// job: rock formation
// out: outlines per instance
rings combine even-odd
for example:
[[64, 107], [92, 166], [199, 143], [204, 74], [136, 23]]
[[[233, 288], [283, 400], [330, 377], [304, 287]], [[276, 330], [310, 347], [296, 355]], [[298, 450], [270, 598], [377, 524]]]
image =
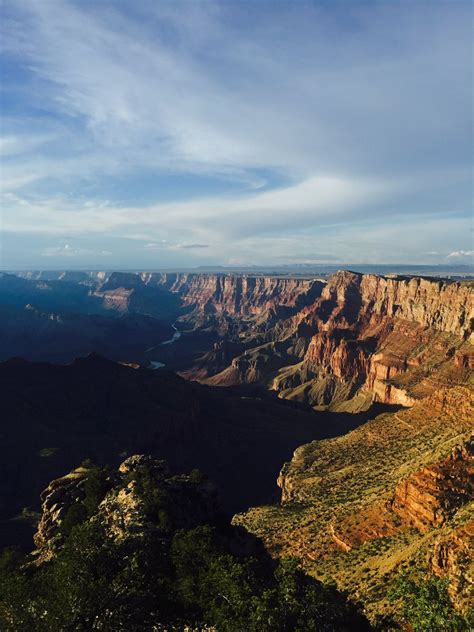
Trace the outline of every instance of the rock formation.
[[[125, 538], [140, 537], [146, 530], [159, 528], [160, 522], [159, 509], [166, 511], [167, 529], [172, 525], [173, 531], [180, 529], [191, 529], [200, 524], [213, 523], [218, 519], [219, 513], [215, 487], [204, 478], [193, 475], [171, 475], [166, 462], [143, 455], [133, 455], [122, 462], [116, 470], [106, 472], [106, 483], [101, 497], [96, 497], [97, 505], [89, 514], [79, 512], [74, 520], [79, 523], [87, 519], [99, 520], [108, 535], [117, 541]], [[38, 565], [53, 557], [68, 534], [64, 531], [66, 518], [71, 509], [83, 508], [86, 495], [85, 485], [98, 468], [79, 467], [63, 477], [51, 481], [41, 495], [41, 517], [34, 538], [35, 547], [34, 556]]]
[[435, 539], [433, 547], [428, 554], [428, 559], [432, 572], [438, 576], [448, 579], [450, 595], [454, 602], [458, 604], [462, 611], [467, 611], [472, 605], [472, 597], [474, 593], [474, 521], [470, 521], [464, 525], [440, 536]]
[[458, 608], [464, 612], [469, 604], [469, 592], [472, 587], [471, 549], [472, 545], [472, 511], [474, 507], [474, 473], [472, 433], [474, 414], [474, 398], [465, 373], [444, 374], [445, 385], [411, 406], [393, 413], [384, 413], [342, 437], [308, 444], [297, 449], [292, 460], [282, 468], [278, 481], [281, 491], [281, 507], [258, 507], [236, 517], [235, 521], [261, 537], [275, 556], [296, 555], [305, 561], [307, 568], [321, 577], [332, 576], [342, 586], [362, 598], [369, 612], [375, 615], [391, 609], [385, 598], [390, 584], [402, 570], [417, 568], [419, 572], [434, 573], [448, 578], [450, 595]]
[[272, 311], [277, 316], [286, 315], [312, 303], [320, 294], [324, 284], [317, 280], [306, 280], [282, 278], [208, 275], [180, 275], [170, 289], [179, 293], [185, 303], [206, 314], [224, 314], [232, 316], [253, 316]]
[[[180, 470], [198, 466], [216, 480], [233, 510], [272, 500], [273, 482], [282, 463], [297, 448], [280, 473], [281, 505], [253, 507], [233, 521], [262, 538], [273, 556], [297, 555], [314, 576], [333, 580], [364, 602], [371, 616], [390, 613], [386, 589], [402, 570], [413, 568], [448, 578], [452, 597], [459, 609], [465, 609], [472, 584], [469, 555], [472, 544], [473, 470], [472, 425], [474, 406], [472, 389], [474, 293], [471, 283], [404, 277], [386, 277], [342, 271], [327, 280], [212, 274], [118, 273], [59, 278], [33, 273], [28, 280], [2, 274], [0, 288], [6, 309], [50, 314], [49, 327], [63, 326], [64, 316], [56, 305], [69, 301], [76, 314], [138, 323], [137, 331], [146, 327], [140, 319], [157, 320], [159, 315], [182, 332], [179, 342], [163, 350], [165, 364], [173, 361], [187, 381], [165, 371], [155, 373], [140, 366], [141, 357], [119, 358], [136, 369], [115, 365], [95, 356], [66, 367], [34, 366], [16, 360], [0, 366], [0, 384], [4, 393], [6, 453], [2, 480], [13, 481], [14, 492], [6, 488], [10, 505], [27, 497], [26, 488], [36, 485], [28, 468], [19, 469], [18, 434], [27, 437], [21, 453], [46, 482], [86, 456], [117, 464], [119, 454], [146, 450], [166, 458]], [[159, 485], [186, 485], [168, 474], [161, 464], [133, 457], [114, 474], [123, 482], [102, 500], [101, 516], [114, 538], [145, 529], [147, 508], [135, 476], [142, 466]], [[80, 469], [52, 483], [42, 497], [44, 514], [35, 540], [44, 552], [59, 538], [67, 504], [82, 502], [88, 476]], [[59, 455], [47, 463], [41, 455], [51, 444]], [[353, 431], [339, 437], [348, 417], [341, 412], [350, 412]], [[186, 520], [177, 510], [176, 522]]]
[[41, 494], [41, 518], [38, 524], [34, 539], [41, 561], [45, 561], [51, 557], [63, 540], [61, 533], [61, 524], [68, 509], [73, 505], [82, 501], [84, 497], [84, 485], [88, 472], [87, 468], [79, 467], [63, 477], [51, 481], [48, 486]]
[[[226, 385], [250, 382], [261, 382], [278, 391], [282, 397], [301, 400], [317, 406], [328, 406], [337, 409], [353, 400], [347, 409], [354, 410], [368, 400], [411, 407], [421, 393], [419, 384], [443, 364], [453, 363], [459, 368], [467, 368], [473, 361], [472, 347], [468, 341], [472, 334], [474, 318], [474, 292], [467, 285], [415, 278], [387, 278], [341, 271], [333, 276], [322, 290], [320, 297], [269, 329], [259, 323], [239, 334], [240, 340], [247, 343], [245, 354], [233, 359], [229, 368], [211, 378], [209, 383]], [[279, 345], [272, 351], [276, 361], [269, 359], [272, 349], [263, 347], [269, 339]], [[428, 388], [426, 379], [423, 388]]]
[[389, 503], [389, 508], [397, 514], [405, 524], [415, 527], [422, 532], [426, 532], [433, 528], [443, 525], [456, 510], [474, 498], [474, 440], [470, 440], [463, 445], [455, 447], [450, 456], [442, 462], [426, 467], [403, 480], [396, 486], [393, 498]]
[[[373, 401], [409, 407], [429, 389], [429, 372], [453, 361], [458, 370], [473, 368], [474, 360], [470, 340], [474, 318], [474, 293], [469, 284], [421, 278], [399, 277], [392, 278], [342, 271], [332, 276], [327, 283], [316, 279], [214, 274], [146, 273], [139, 274], [118, 272], [82, 276], [33, 274], [27, 279], [4, 274], [0, 279], [0, 298], [3, 303], [23, 309], [29, 303], [34, 311], [48, 308], [50, 314], [62, 314], [49, 308], [63, 304], [82, 313], [108, 315], [146, 314], [170, 324], [178, 318], [180, 328], [188, 334], [171, 352], [167, 349], [163, 362], [182, 372], [185, 377], [224, 386], [254, 383], [277, 391], [281, 397], [335, 410], [361, 411]], [[122, 360], [145, 363], [145, 352], [153, 345], [147, 345]]]

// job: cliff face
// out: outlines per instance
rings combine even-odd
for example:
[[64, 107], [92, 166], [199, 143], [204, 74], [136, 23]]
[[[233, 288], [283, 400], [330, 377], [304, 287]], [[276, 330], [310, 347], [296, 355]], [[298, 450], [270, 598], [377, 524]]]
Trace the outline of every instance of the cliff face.
[[422, 469], [403, 480], [396, 486], [394, 495], [389, 504], [389, 508], [397, 514], [406, 525], [413, 526], [422, 532], [428, 532], [431, 528], [442, 526], [457, 509], [474, 498], [474, 441], [470, 441], [463, 445], [456, 447], [448, 458], [441, 462]]
[[[418, 367], [447, 361], [471, 334], [474, 316], [474, 293], [467, 287], [422, 279], [387, 279], [371, 275], [360, 275], [344, 272], [334, 276], [324, 289], [320, 298], [305, 317], [317, 331], [312, 338], [303, 363], [315, 374], [324, 371], [343, 381], [356, 380], [362, 389], [370, 392], [375, 401], [408, 406], [414, 404], [414, 397], [400, 378], [407, 373], [414, 373]], [[465, 352], [469, 358], [469, 349]]]
[[323, 288], [319, 297], [265, 331], [259, 323], [239, 336], [250, 345], [253, 335], [255, 352], [269, 339], [278, 342], [278, 356], [289, 359], [287, 363], [267, 361], [256, 370], [248, 371], [249, 350], [232, 362], [232, 368], [211, 378], [213, 385], [257, 381], [266, 383], [286, 398], [302, 400], [317, 406], [341, 407], [350, 400], [349, 409], [353, 410], [368, 398], [382, 403], [410, 406], [429, 389], [428, 374], [445, 364], [453, 364], [455, 370], [468, 368], [474, 361], [470, 340], [474, 319], [474, 292], [467, 285], [422, 279], [386, 278], [340, 271]]
[[142, 278], [145, 284], [163, 287], [173, 293], [179, 294], [185, 304], [193, 306], [199, 313], [236, 316], [256, 315], [269, 311], [289, 313], [310, 304], [319, 296], [324, 285], [321, 281], [270, 277], [230, 276], [211, 274], [164, 274], [143, 274]]
[[257, 507], [235, 517], [234, 521], [262, 538], [274, 556], [294, 555], [302, 559], [306, 567], [318, 577], [333, 577], [338, 584], [362, 600], [371, 616], [396, 610], [386, 599], [387, 592], [400, 573], [413, 569], [426, 574], [434, 573], [447, 578], [452, 601], [462, 612], [467, 608], [472, 582], [472, 519], [474, 507], [474, 484], [472, 426], [474, 400], [472, 386], [467, 382], [442, 388], [411, 406], [392, 413], [384, 413], [342, 437], [309, 443], [297, 449], [291, 461], [283, 466], [278, 481], [281, 491], [281, 507]]
[[467, 611], [472, 605], [472, 597], [474, 589], [474, 519], [463, 526], [454, 529], [436, 538], [433, 547], [428, 556], [431, 571], [436, 575], [448, 579], [450, 597], [459, 607], [463, 611]]
[[[474, 314], [474, 294], [470, 288], [459, 284], [421, 278], [388, 278], [367, 274], [363, 275], [344, 271], [336, 274], [324, 289], [321, 299], [337, 306], [342, 313], [350, 320], [351, 312], [353, 317], [369, 319], [375, 315], [409, 321], [427, 327], [464, 337], [472, 333]], [[356, 315], [356, 307], [360, 313]]]
[[[432, 374], [468, 371], [474, 364], [471, 339], [474, 316], [474, 290], [467, 284], [417, 278], [388, 278], [342, 271], [332, 276], [326, 284], [316, 279], [293, 279], [276, 277], [206, 274], [154, 273], [120, 273], [86, 275], [87, 283], [94, 282], [94, 288], [86, 284], [82, 275], [74, 284], [66, 274], [51, 280], [36, 274], [29, 280], [9, 275], [0, 276], [0, 293], [7, 304], [51, 307], [66, 302], [75, 311], [122, 316], [137, 312], [171, 323], [177, 321], [181, 329], [192, 332], [194, 339], [185, 336], [172, 350], [175, 357], [179, 346], [179, 359], [172, 364], [187, 378], [224, 386], [254, 382], [277, 391], [281, 397], [298, 400], [313, 406], [353, 412], [365, 407], [371, 401], [408, 406], [438, 388]], [[169, 365], [169, 353], [162, 362]], [[222, 347], [212, 349], [216, 340]]]
[[102, 283], [98, 283], [91, 295], [101, 300], [101, 305], [104, 310], [120, 314], [131, 312], [136, 312], [151, 315], [164, 320], [173, 322], [181, 312], [181, 302], [178, 296], [169, 291], [169, 287], [155, 279], [153, 283], [151, 278], [157, 275], [143, 275], [132, 273], [112, 272]]
[[50, 482], [48, 486], [41, 494], [41, 507], [42, 515], [33, 539], [38, 551], [41, 551], [40, 557], [41, 561], [47, 561], [62, 542], [61, 525], [70, 506], [83, 500], [84, 496], [84, 483], [87, 477], [87, 468], [77, 468], [68, 474]]

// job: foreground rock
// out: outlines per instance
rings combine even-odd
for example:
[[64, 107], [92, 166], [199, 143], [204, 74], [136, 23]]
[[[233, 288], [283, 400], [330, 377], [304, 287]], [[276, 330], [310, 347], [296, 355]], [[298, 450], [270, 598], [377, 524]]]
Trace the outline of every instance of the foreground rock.
[[[160, 503], [159, 495], [173, 499], [172, 504], [163, 502], [162, 511], [166, 511], [167, 526], [172, 525], [174, 530], [191, 529], [198, 525], [216, 522], [220, 515], [215, 487], [200, 475], [171, 475], [167, 463], [144, 455], [135, 455], [128, 458], [115, 470], [92, 467], [80, 467], [63, 477], [52, 481], [42, 493], [41, 517], [34, 538], [36, 549], [33, 553], [39, 564], [49, 560], [60, 550], [72, 527], [88, 518], [96, 519], [104, 526], [106, 533], [116, 541], [126, 538], [143, 536], [145, 532], [160, 526], [160, 515], [156, 511]], [[79, 507], [83, 508], [85, 503], [91, 506], [82, 513], [70, 512]], [[94, 489], [88, 488], [88, 483], [94, 483]]]
[[288, 632], [317, 629], [323, 632], [367, 632], [370, 627], [360, 608], [333, 586], [325, 585], [306, 575], [293, 559], [280, 563], [272, 560], [258, 540], [239, 527], [231, 526], [219, 511], [214, 487], [196, 470], [186, 475], [171, 475], [165, 462], [146, 455], [132, 455], [115, 469], [84, 466], [51, 483], [43, 494], [43, 514], [35, 540], [38, 548], [22, 559], [9, 552], [2, 556], [0, 567], [0, 627], [7, 630], [111, 630], [209, 631]]

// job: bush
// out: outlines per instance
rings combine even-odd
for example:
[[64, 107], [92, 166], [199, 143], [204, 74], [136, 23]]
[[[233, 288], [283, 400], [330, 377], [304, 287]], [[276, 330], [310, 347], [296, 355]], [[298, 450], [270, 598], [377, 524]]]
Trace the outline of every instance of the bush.
[[414, 632], [430, 632], [436, 630], [436, 632], [460, 632], [470, 629], [467, 621], [459, 614], [455, 610], [448, 594], [448, 583], [445, 579], [435, 578], [426, 579], [413, 577], [403, 573], [399, 578], [394, 589], [390, 594], [390, 600], [399, 601], [402, 617], [412, 628]]
[[229, 550], [228, 540], [211, 525], [178, 532], [168, 541], [153, 534], [114, 542], [97, 521], [91, 520], [72, 529], [61, 551], [53, 560], [39, 568], [19, 569], [9, 552], [2, 567], [0, 557], [0, 629], [50, 632], [64, 630], [135, 630], [150, 629], [159, 624], [169, 626], [216, 626], [219, 632], [304, 632], [308, 631], [369, 630], [368, 623], [343, 594], [310, 578], [299, 569], [296, 561], [291, 559], [276, 564], [268, 557], [237, 556]]

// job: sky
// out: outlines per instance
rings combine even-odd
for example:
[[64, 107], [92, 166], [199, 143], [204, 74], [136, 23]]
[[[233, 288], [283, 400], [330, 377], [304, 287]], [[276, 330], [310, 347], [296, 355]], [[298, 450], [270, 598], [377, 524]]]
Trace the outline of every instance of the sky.
[[446, 265], [473, 262], [472, 165], [473, 130], [472, 3], [464, 0], [345, 0], [239, 0], [1, 0], [0, 265], [1, 269], [40, 268], [150, 269], [220, 265], [288, 265], [306, 263], [422, 263]]

